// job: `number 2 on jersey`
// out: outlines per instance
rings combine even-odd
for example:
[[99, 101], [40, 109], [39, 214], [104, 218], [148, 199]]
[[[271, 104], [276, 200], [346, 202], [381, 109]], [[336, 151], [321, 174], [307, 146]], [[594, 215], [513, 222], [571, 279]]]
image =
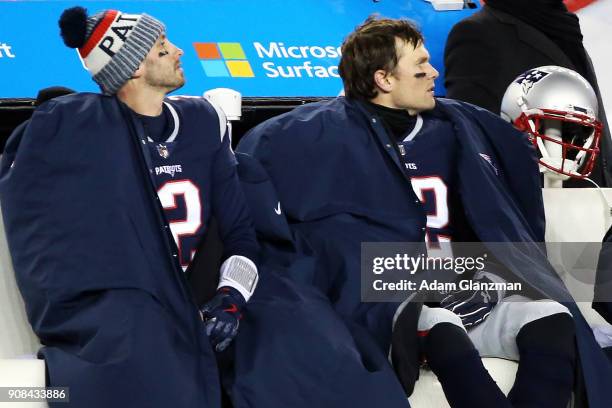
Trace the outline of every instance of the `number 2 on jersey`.
[[177, 208], [177, 197], [183, 197], [185, 204], [185, 218], [176, 220], [168, 220], [172, 234], [179, 251], [179, 256], [181, 265], [184, 272], [195, 253], [195, 248], [191, 250], [187, 260], [183, 259], [186, 257], [181, 253], [186, 245], [182, 244], [181, 239], [195, 235], [202, 224], [202, 207], [199, 189], [194, 183], [189, 180], [173, 180], [165, 183], [158, 191], [158, 196], [164, 210], [171, 210]]
[[[442, 179], [437, 176], [429, 176], [425, 177], [412, 177], [411, 182], [414, 192], [427, 209], [427, 232], [425, 238], [426, 242], [451, 242], [451, 236], [439, 234], [431, 230], [441, 229], [447, 227], [449, 222], [448, 195], [448, 188]], [[427, 203], [427, 197], [433, 197], [433, 203]], [[431, 195], [426, 193], [431, 191]]]

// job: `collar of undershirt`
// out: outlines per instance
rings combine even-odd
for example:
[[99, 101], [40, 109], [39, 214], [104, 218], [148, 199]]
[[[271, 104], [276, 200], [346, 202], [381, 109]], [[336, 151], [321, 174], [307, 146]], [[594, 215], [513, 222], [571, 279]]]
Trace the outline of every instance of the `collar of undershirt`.
[[407, 110], [391, 108], [373, 103], [368, 101], [366, 104], [367, 108], [381, 119], [385, 127], [398, 142], [409, 140], [412, 140], [422, 125], [422, 119], [420, 115], [410, 115]]
[[148, 141], [152, 143], [168, 143], [173, 142], [178, 134], [179, 128], [179, 124], [178, 115], [175, 109], [171, 105], [164, 101], [162, 108], [162, 113], [157, 116], [152, 116], [142, 115], [134, 112], [135, 117], [139, 119], [142, 124], [147, 136]]

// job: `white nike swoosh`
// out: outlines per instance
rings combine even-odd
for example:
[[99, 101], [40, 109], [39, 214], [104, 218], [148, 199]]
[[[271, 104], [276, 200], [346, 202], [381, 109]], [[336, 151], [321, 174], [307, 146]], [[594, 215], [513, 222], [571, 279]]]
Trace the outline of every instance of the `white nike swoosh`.
[[276, 214], [281, 215], [281, 211], [280, 202], [278, 202], [278, 204], [276, 208], [274, 210]]

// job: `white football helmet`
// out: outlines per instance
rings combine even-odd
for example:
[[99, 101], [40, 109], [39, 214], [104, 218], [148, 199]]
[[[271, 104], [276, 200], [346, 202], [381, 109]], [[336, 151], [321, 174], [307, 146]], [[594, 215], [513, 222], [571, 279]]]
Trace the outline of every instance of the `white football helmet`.
[[562, 181], [570, 177], [585, 178], [589, 176], [593, 168], [599, 149], [602, 125], [597, 119], [598, 105], [596, 95], [589, 83], [575, 71], [556, 66], [544, 66], [529, 70], [517, 77], [507, 89], [502, 100], [501, 117], [515, 125], [518, 129], [528, 133], [540, 156], [539, 160], [541, 172], [554, 171]]

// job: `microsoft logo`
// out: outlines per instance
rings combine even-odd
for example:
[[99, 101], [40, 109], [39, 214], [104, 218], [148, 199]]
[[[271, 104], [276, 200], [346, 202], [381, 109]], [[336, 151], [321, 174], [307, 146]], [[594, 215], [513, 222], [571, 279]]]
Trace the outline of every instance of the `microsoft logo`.
[[228, 43], [220, 42], [218, 43], [193, 43], [193, 44], [206, 76], [211, 77], [253, 77], [255, 76], [240, 43]]

